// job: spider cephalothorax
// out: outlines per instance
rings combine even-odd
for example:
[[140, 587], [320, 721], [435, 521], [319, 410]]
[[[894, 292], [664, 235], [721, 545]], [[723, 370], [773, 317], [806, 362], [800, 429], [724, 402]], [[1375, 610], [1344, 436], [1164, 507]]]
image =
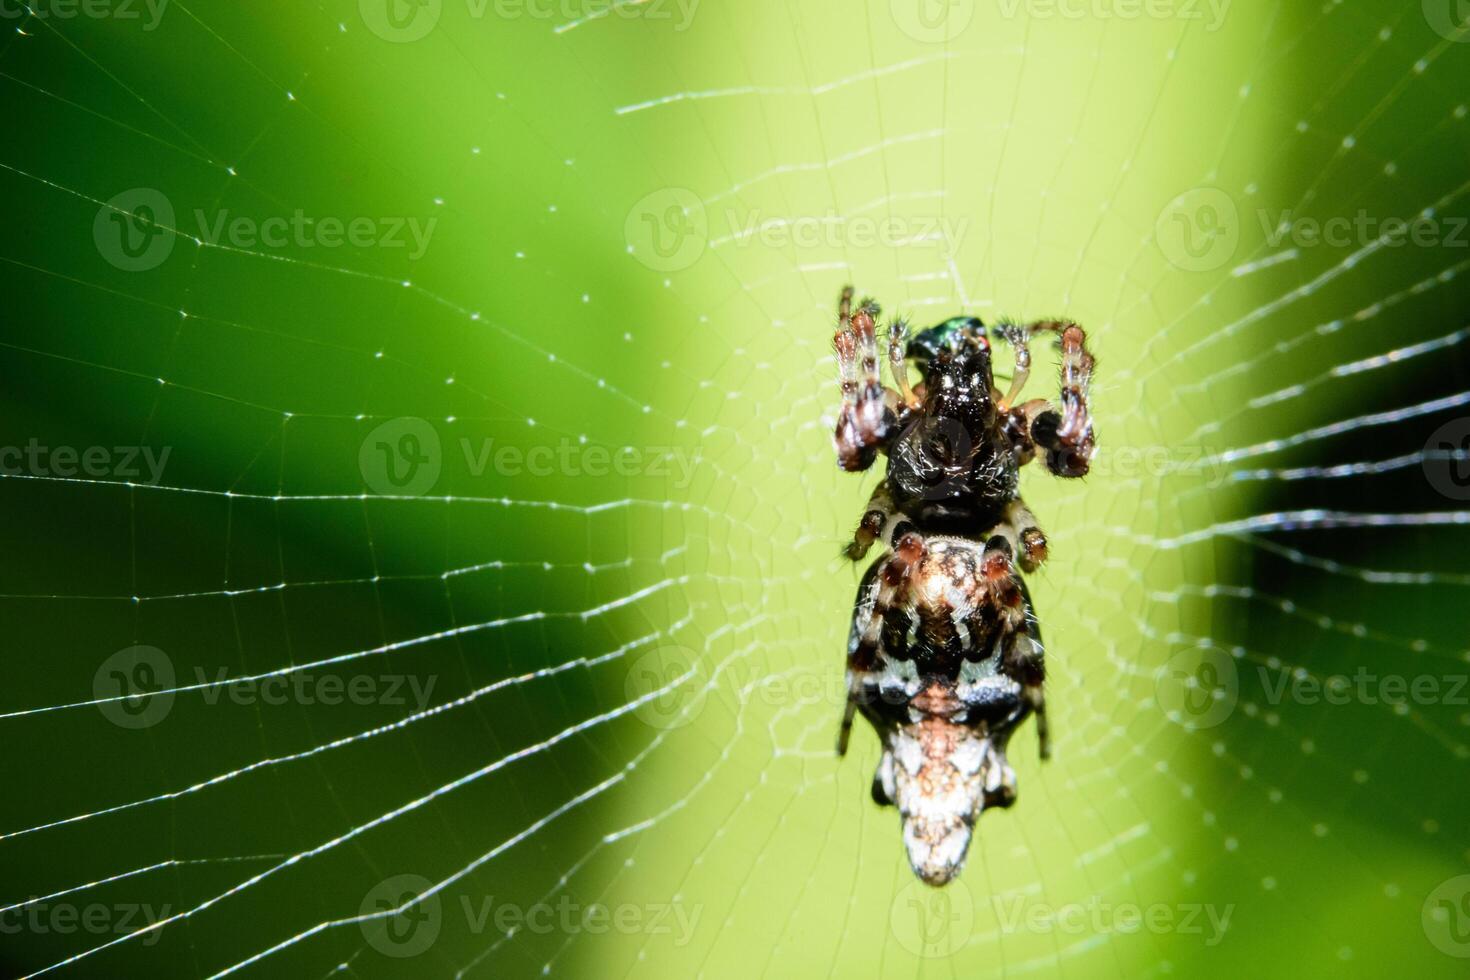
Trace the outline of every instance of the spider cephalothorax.
[[[888, 359], [897, 391], [882, 387], [876, 333], [877, 303], [865, 299], [854, 312], [851, 287], [842, 293], [836, 342], [844, 396], [834, 436], [840, 465], [848, 471], [867, 470], [883, 452], [889, 461], [846, 554], [858, 562], [879, 542], [884, 552], [868, 569], [859, 588], [848, 646], [848, 704], [838, 745], [844, 753], [855, 713], [871, 722], [884, 749], [872, 787], [875, 801], [899, 807], [909, 861], [919, 878], [942, 886], [962, 869], [975, 821], [986, 807], [1008, 807], [1016, 800], [1016, 777], [1005, 756], [1009, 737], [1034, 712], [1044, 759], [1049, 751], [1045, 721], [1043, 647], [1030, 597], [1018, 571], [1032, 572], [1046, 557], [1046, 539], [1018, 494], [1019, 468], [1041, 452], [1051, 472], [1068, 478], [1086, 475], [1095, 446], [1086, 393], [1093, 366], [1081, 326], [1055, 320], [996, 328], [1015, 354], [1015, 369], [1005, 395], [994, 386], [989, 330], [976, 318], [956, 318], [909, 339], [904, 320], [894, 320], [888, 332]], [[1059, 336], [1063, 385], [1059, 408], [1043, 400], [1014, 403], [1030, 372], [1029, 337], [1046, 331]], [[909, 384], [910, 361], [924, 380], [914, 389]]]

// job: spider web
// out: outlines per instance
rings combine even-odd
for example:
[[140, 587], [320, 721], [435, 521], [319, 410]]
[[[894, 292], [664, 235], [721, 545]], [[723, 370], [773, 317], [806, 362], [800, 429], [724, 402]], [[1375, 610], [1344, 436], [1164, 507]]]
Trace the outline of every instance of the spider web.
[[[431, 3], [386, 23], [372, 4], [231, 6], [173, 0], [154, 24], [29, 7], [0, 53], [12, 138], [0, 158], [8, 201], [7, 444], [169, 450], [156, 480], [112, 460], [99, 474], [26, 463], [0, 478], [7, 522], [2, 609], [11, 640], [0, 722], [10, 741], [0, 830], [2, 963], [14, 975], [1116, 975], [1345, 972], [1451, 975], [1467, 948], [1440, 906], [1463, 899], [1466, 740], [1462, 459], [1466, 403], [1466, 44], [1447, 4], [1154, 5], [951, 4], [946, 22], [908, 3], [699, 6], [494, 7]], [[1098, 354], [1099, 466], [1083, 483], [1024, 478], [1054, 556], [1030, 584], [1047, 641], [1054, 758], [1042, 766], [1028, 725], [1013, 746], [1020, 802], [981, 821], [965, 878], [941, 894], [913, 883], [893, 813], [868, 800], [877, 747], [866, 731], [836, 760], [843, 646], [858, 573], [836, 557], [874, 482], [834, 472], [832, 301], [847, 281], [915, 318], [1067, 315], [1087, 324]], [[220, 215], [261, 223], [296, 213], [434, 227], [427, 248], [208, 240]], [[172, 212], [132, 226], [168, 255], [141, 271], [103, 242], [110, 220], [137, 214], [136, 187], [162, 194]], [[1384, 697], [1384, 677], [1434, 685], [1426, 696]], [[1300, 231], [1337, 217], [1357, 223], [1328, 243]], [[1387, 219], [1416, 220], [1433, 242], [1397, 241]], [[1028, 392], [1049, 395], [1055, 367], [1041, 357]]]

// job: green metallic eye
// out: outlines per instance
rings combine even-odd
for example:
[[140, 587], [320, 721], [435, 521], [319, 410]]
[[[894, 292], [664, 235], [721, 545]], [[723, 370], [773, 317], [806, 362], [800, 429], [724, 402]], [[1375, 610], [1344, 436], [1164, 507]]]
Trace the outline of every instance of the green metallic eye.
[[985, 341], [985, 327], [979, 319], [972, 317], [956, 317], [920, 333], [910, 342], [906, 350], [906, 356], [910, 359], [917, 361], [921, 370], [934, 357], [944, 350], [954, 350], [965, 336], [976, 336]]

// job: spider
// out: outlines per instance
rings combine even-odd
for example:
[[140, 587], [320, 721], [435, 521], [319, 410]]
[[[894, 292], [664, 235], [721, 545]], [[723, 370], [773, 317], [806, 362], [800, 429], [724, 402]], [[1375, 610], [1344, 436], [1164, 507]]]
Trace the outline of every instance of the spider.
[[[1095, 445], [1087, 393], [1094, 366], [1082, 326], [1064, 320], [1000, 325], [992, 329], [1013, 351], [1015, 369], [1003, 395], [992, 378], [990, 331], [978, 318], [957, 317], [910, 338], [906, 321], [896, 317], [887, 330], [887, 357], [896, 391], [884, 388], [880, 376], [876, 302], [864, 298], [854, 311], [851, 286], [841, 291], [836, 347], [843, 396], [833, 439], [842, 470], [861, 473], [886, 454], [886, 475], [873, 493], [845, 555], [857, 563], [879, 542], [884, 550], [862, 577], [855, 604], [847, 654], [847, 702], [838, 740], [839, 757], [847, 750], [853, 719], [859, 712], [871, 723], [883, 747], [871, 791], [878, 805], [898, 807], [907, 857], [917, 877], [934, 887], [946, 884], [962, 870], [976, 819], [987, 808], [1012, 806], [1017, 796], [1016, 777], [1005, 756], [1010, 736], [1027, 717], [1035, 714], [1042, 759], [1050, 757], [1043, 692], [1044, 654], [1039, 627], [1021, 572], [1033, 572], [1047, 557], [1047, 539], [1019, 494], [1019, 468], [1039, 455], [1057, 477], [1078, 478], [1087, 475]], [[1043, 333], [1057, 336], [1062, 374], [1059, 406], [1042, 399], [1016, 402], [1031, 370], [1029, 339]], [[910, 389], [909, 361], [924, 380]]]

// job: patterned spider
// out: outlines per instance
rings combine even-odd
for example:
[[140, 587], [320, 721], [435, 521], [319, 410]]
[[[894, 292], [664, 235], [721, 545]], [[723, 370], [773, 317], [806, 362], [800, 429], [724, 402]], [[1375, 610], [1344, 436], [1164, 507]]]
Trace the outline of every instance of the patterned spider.
[[[848, 647], [847, 703], [837, 747], [845, 755], [854, 714], [861, 712], [878, 734], [883, 750], [871, 790], [876, 803], [898, 807], [909, 861], [918, 878], [937, 887], [953, 879], [963, 866], [975, 821], [986, 808], [1011, 806], [1017, 797], [1016, 776], [1006, 760], [1007, 743], [1017, 727], [1034, 712], [1043, 759], [1050, 755], [1043, 692], [1043, 645], [1027, 589], [1017, 570], [1032, 572], [1046, 559], [1047, 540], [1018, 493], [1019, 468], [1040, 454], [1051, 473], [1070, 478], [1086, 476], [1095, 445], [1087, 394], [1094, 363], [1081, 326], [1060, 320], [994, 328], [1014, 353], [1015, 369], [1005, 395], [993, 385], [989, 333], [978, 318], [956, 318], [908, 339], [908, 325], [900, 317], [889, 326], [887, 356], [897, 392], [882, 387], [875, 322], [881, 310], [868, 298], [852, 309], [853, 290], [842, 291], [835, 343], [843, 397], [834, 435], [839, 465], [849, 473], [870, 469], [881, 450], [888, 458], [886, 476], [873, 493], [846, 556], [857, 562], [880, 540], [884, 549], [859, 585]], [[1042, 332], [1057, 335], [1061, 354], [1060, 407], [1041, 399], [1016, 404], [1030, 371], [1029, 339]], [[918, 388], [909, 387], [909, 360], [924, 378]]]

